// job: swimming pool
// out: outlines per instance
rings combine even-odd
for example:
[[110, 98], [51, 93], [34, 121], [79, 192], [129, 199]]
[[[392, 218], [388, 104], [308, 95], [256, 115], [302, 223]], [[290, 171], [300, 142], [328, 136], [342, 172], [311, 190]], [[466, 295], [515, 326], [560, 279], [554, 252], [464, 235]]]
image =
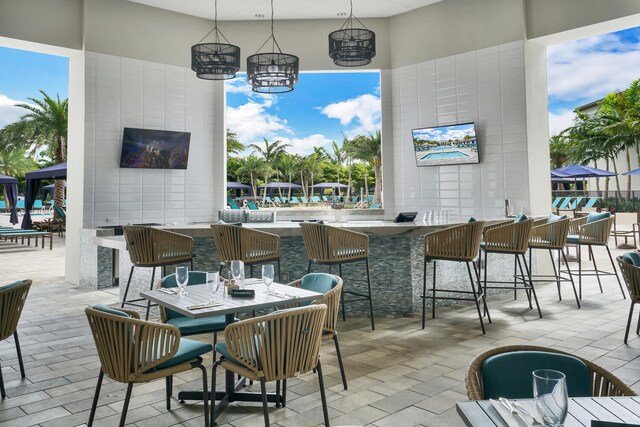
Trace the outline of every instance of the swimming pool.
[[443, 159], [450, 158], [469, 157], [469, 155], [458, 151], [446, 151], [448, 152], [431, 153], [427, 154], [420, 159], [420, 160], [424, 160]]

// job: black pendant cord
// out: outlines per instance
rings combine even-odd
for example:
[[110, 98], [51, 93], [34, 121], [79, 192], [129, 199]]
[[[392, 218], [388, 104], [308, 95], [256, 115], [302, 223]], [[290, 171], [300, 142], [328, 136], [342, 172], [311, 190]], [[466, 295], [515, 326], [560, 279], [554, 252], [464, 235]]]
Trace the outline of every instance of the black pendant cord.
[[214, 5], [214, 27], [201, 39], [195, 44], [199, 44], [201, 43], [210, 35], [215, 32], [215, 43], [220, 43], [220, 35], [224, 41], [228, 44], [231, 44], [221, 31], [219, 30], [218, 26], [217, 15], [218, 17], [217, 10], [217, 0], [215, 0]]
[[362, 28], [367, 29], [367, 28], [358, 18], [353, 15], [353, 0], [350, 0], [350, 12], [349, 16], [343, 24], [340, 29], [342, 30], [346, 28], [347, 29], [349, 29], [354, 28], [353, 21], [355, 20]]
[[273, 0], [271, 0], [271, 34], [259, 48], [256, 52], [259, 53], [270, 40], [272, 41], [272, 51], [275, 52], [277, 47], [277, 51], [282, 55], [282, 51], [275, 37], [274, 32], [274, 11]]

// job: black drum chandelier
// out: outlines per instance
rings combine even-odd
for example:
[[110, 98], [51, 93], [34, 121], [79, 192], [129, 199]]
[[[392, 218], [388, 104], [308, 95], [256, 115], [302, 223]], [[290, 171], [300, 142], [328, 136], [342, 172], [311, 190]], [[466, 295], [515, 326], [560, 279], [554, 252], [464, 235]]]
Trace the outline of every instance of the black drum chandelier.
[[[209, 80], [222, 80], [233, 79], [240, 68], [240, 47], [231, 44], [221, 32], [218, 28], [217, 13], [217, 0], [215, 0], [215, 9], [214, 26], [212, 30], [208, 33], [196, 44], [191, 47], [191, 69], [196, 72], [198, 78]], [[202, 43], [212, 32], [214, 35], [214, 41], [210, 43]]]
[[[274, 35], [274, 15], [273, 0], [271, 0], [271, 34], [254, 55], [247, 57], [247, 75], [248, 81], [251, 85], [254, 92], [263, 93], [281, 93], [293, 91], [295, 83], [298, 81], [299, 69], [299, 58], [294, 55], [283, 53]], [[269, 42], [271, 40], [271, 52], [262, 53], [260, 52]]]
[[[332, 32], [328, 35], [329, 43], [329, 55], [332, 59], [335, 65], [346, 67], [355, 67], [368, 65], [376, 54], [375, 37], [375, 33], [367, 29], [362, 22], [353, 15], [353, 0], [350, 0], [350, 14], [340, 29]], [[354, 27], [354, 21], [361, 26], [359, 27]]]

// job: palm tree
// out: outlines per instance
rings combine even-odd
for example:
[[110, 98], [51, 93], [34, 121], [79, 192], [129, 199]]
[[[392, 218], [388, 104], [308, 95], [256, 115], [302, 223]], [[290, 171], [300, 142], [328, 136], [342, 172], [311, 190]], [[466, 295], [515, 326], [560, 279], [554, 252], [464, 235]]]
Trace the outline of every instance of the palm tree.
[[[46, 146], [47, 151], [56, 163], [66, 162], [67, 151], [68, 107], [68, 99], [61, 100], [58, 94], [55, 100], [48, 96], [44, 91], [40, 90], [43, 99], [28, 98], [34, 105], [22, 103], [15, 105], [30, 111], [19, 119], [25, 124], [23, 130], [31, 143], [37, 145], [41, 144]], [[64, 206], [64, 180], [55, 180], [54, 198], [56, 206]]]
[[[288, 199], [292, 198], [291, 197], [291, 187], [293, 175], [297, 173], [299, 169], [300, 160], [298, 156], [289, 154], [285, 152], [279, 157], [278, 166], [279, 171], [282, 173], [283, 177], [288, 177], [289, 188], [288, 191]], [[279, 197], [282, 197], [281, 193]]]
[[[251, 147], [262, 156], [269, 167], [268, 171], [275, 170], [276, 172], [276, 181], [279, 182], [279, 171], [277, 167], [278, 159], [282, 154], [286, 152], [285, 149], [291, 146], [290, 144], [283, 144], [279, 139], [271, 143], [265, 138], [263, 138], [265, 146], [264, 148], [257, 144], [250, 144]], [[281, 188], [278, 185], [279, 196], [282, 197]], [[265, 183], [268, 183], [268, 176], [265, 176]], [[266, 190], [265, 192], [263, 197], [266, 197]]]
[[233, 154], [237, 154], [243, 151], [245, 147], [237, 138], [237, 134], [229, 129], [227, 129], [226, 137], [227, 149], [227, 157]]
[[569, 142], [566, 137], [559, 135], [555, 135], [550, 138], [550, 152], [551, 168], [556, 169], [565, 166], [567, 162], [571, 161], [571, 148]]
[[[381, 199], [381, 166], [382, 162], [381, 149], [381, 131], [377, 130], [374, 135], [362, 136], [362, 135], [356, 138], [353, 142], [352, 150], [354, 157], [363, 161], [369, 163], [373, 166], [375, 183], [374, 192], [374, 202], [379, 203]], [[368, 186], [366, 182], [366, 174], [365, 176], [365, 189], [368, 198]]]
[[[11, 176], [24, 176], [25, 173], [37, 168], [37, 164], [33, 158], [27, 155], [25, 147], [19, 147], [17, 148], [0, 150], [0, 174]], [[6, 190], [6, 186], [3, 186], [4, 190], [4, 200], [8, 202]]]
[[265, 168], [267, 166], [264, 160], [254, 155], [250, 155], [247, 157], [239, 159], [239, 168], [237, 169], [237, 173], [245, 176], [249, 179], [253, 190], [253, 194], [257, 196], [258, 177], [262, 174], [264, 174]]
[[332, 162], [336, 168], [337, 172], [338, 194], [341, 197], [340, 178], [340, 171], [346, 159], [346, 154], [344, 150], [334, 141], [332, 143], [332, 152], [330, 156]]
[[324, 161], [316, 151], [314, 153], [304, 157], [301, 161], [300, 164], [301, 183], [303, 187], [303, 192], [305, 197], [309, 197], [309, 189], [313, 190], [312, 189], [314, 184], [314, 176], [322, 174], [322, 166]]

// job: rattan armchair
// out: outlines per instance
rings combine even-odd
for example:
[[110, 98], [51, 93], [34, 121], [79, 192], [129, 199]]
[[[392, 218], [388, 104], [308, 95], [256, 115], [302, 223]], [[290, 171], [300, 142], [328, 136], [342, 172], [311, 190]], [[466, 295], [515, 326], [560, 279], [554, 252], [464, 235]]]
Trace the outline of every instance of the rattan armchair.
[[588, 360], [573, 354], [550, 348], [525, 345], [515, 345], [494, 348], [484, 352], [473, 359], [469, 366], [465, 378], [465, 382], [468, 398], [471, 400], [483, 400], [486, 398], [484, 393], [482, 369], [484, 361], [492, 356], [510, 352], [527, 351], [548, 352], [571, 356], [580, 360], [589, 368], [590, 382], [591, 397], [623, 396], [636, 396], [635, 392], [614, 375], [596, 364]]
[[[144, 383], [160, 378], [168, 378], [175, 374], [198, 368], [202, 371], [202, 379], [204, 394], [204, 404], [205, 426], [209, 427], [207, 372], [202, 363], [201, 355], [212, 351], [212, 345], [181, 338], [178, 328], [174, 326], [139, 320], [137, 312], [128, 310], [115, 310], [104, 306], [86, 307], [85, 311], [91, 329], [101, 365], [88, 423], [89, 427], [93, 424], [103, 378], [105, 374], [114, 381], [128, 384], [119, 426], [124, 427], [133, 383]], [[170, 397], [167, 392], [167, 408], [170, 408]]]
[[[227, 326], [225, 330], [225, 343], [216, 344], [216, 351], [223, 356], [213, 364], [213, 379], [218, 365], [229, 371], [260, 382], [265, 426], [270, 426], [266, 389], [266, 382], [286, 380], [315, 369], [317, 373], [325, 425], [329, 427], [329, 420], [319, 350], [328, 306], [322, 304], [313, 304], [306, 307], [278, 311], [268, 315], [244, 320]], [[212, 425], [217, 415], [214, 400], [212, 411]], [[215, 381], [212, 386], [212, 395], [215, 396]]]
[[[568, 234], [567, 243], [577, 245], [579, 285], [579, 298], [582, 299], [582, 276], [596, 276], [601, 293], [603, 290], [601, 280], [601, 276], [615, 276], [622, 294], [624, 299], [626, 299], [622, 284], [618, 275], [612, 255], [608, 246], [608, 242], [613, 224], [614, 218], [611, 216], [601, 219], [589, 222], [589, 216], [573, 219], [570, 223], [569, 236]], [[593, 246], [600, 246], [605, 247], [614, 272], [599, 270], [593, 252]], [[582, 265], [581, 246], [587, 246], [589, 254], [594, 266], [594, 270], [583, 270]]]
[[[474, 301], [477, 309], [483, 335], [486, 331], [483, 320], [483, 315], [478, 301], [482, 300], [488, 317], [488, 321], [492, 322], [487, 308], [484, 291], [480, 285], [479, 274], [473, 261], [478, 255], [482, 233], [485, 225], [485, 221], [476, 221], [462, 225], [450, 227], [426, 234], [424, 240], [424, 257], [422, 305], [422, 326], [424, 330], [426, 323], [426, 300], [430, 297], [432, 304], [432, 318], [435, 318], [436, 299], [451, 300]], [[465, 262], [471, 286], [471, 291], [453, 289], [436, 289], [437, 260]], [[433, 261], [433, 274], [432, 289], [427, 290], [427, 265], [429, 261]], [[472, 297], [437, 296], [437, 292], [460, 294], [472, 294]], [[475, 275], [472, 275], [471, 267], [472, 265]], [[479, 288], [476, 289], [476, 282]], [[426, 295], [430, 292], [431, 296]]]
[[228, 264], [233, 260], [241, 260], [245, 265], [250, 267], [251, 277], [253, 277], [253, 265], [262, 264], [274, 261], [277, 263], [279, 277], [281, 277], [280, 260], [280, 237], [277, 235], [245, 227], [226, 224], [215, 224], [211, 226], [214, 242], [220, 263], [219, 271], [222, 272], [223, 266]]
[[342, 270], [342, 264], [364, 261], [366, 265], [367, 285], [367, 293], [349, 290], [344, 285], [341, 296], [342, 314], [343, 320], [346, 320], [346, 307], [344, 295], [347, 294], [356, 296], [350, 301], [368, 300], [372, 331], [375, 327], [369, 263], [369, 237], [365, 234], [346, 229], [334, 227], [319, 223], [303, 222], [300, 226], [305, 248], [309, 259], [307, 272], [311, 273], [312, 264], [329, 265], [329, 274], [333, 265], [338, 265], [340, 277], [343, 277]]
[[[0, 287], [0, 340], [4, 340], [13, 335], [15, 343], [21, 375], [23, 379], [26, 377], [17, 331], [17, 327], [32, 281], [30, 280], [23, 280]], [[1, 397], [4, 399], [6, 395], [1, 367], [0, 368], [0, 387]]]
[[[194, 243], [192, 237], [169, 231], [145, 226], [123, 226], [127, 249], [132, 265], [122, 301], [120, 306], [131, 305], [141, 307], [146, 307], [146, 320], [149, 316], [151, 302], [142, 298], [127, 300], [128, 292], [135, 267], [149, 267], [153, 268], [149, 290], [153, 290], [154, 285], [156, 267], [162, 267], [162, 277], [166, 266], [190, 262], [193, 270], [193, 249]], [[145, 300], [147, 303], [137, 303]]]
[[[569, 230], [570, 218], [564, 218], [552, 222], [548, 222], [544, 219], [534, 225], [532, 229], [529, 241], [529, 265], [532, 265], [532, 253], [534, 249], [548, 250], [552, 263], [554, 274], [550, 275], [532, 274], [532, 281], [548, 282], [551, 279], [556, 281], [559, 300], [562, 300], [561, 287], [561, 282], [570, 282], [571, 284], [578, 308], [580, 308], [580, 302], [571, 271], [565, 254], [563, 250], [566, 243], [567, 237]], [[567, 275], [562, 275], [561, 262], [561, 256], [567, 269]], [[557, 269], [553, 255], [554, 250], [558, 251]]]
[[[484, 291], [486, 295], [487, 289], [514, 289], [514, 293], [518, 288], [518, 284], [521, 282], [526, 293], [529, 304], [529, 308], [532, 309], [532, 295], [535, 302], [540, 319], [542, 315], [531, 276], [531, 272], [525, 256], [528, 247], [532, 229], [535, 221], [534, 219], [528, 219], [517, 222], [509, 222], [503, 223], [487, 228], [484, 233], [484, 240], [481, 244], [479, 260], [480, 267], [484, 269]], [[488, 253], [507, 254], [514, 255], [514, 282], [494, 281], [488, 281]], [[484, 251], [484, 265], [482, 262], [482, 254]], [[516, 274], [519, 268], [520, 274]]]
[[[622, 256], [618, 256], [617, 260], [629, 293], [630, 299], [630, 309], [624, 339], [624, 343], [627, 344], [629, 332], [634, 310], [635, 304], [640, 303], [640, 268], [630, 263], [625, 262]], [[639, 317], [638, 325], [636, 329], [636, 334], [640, 334], [640, 319]]]

